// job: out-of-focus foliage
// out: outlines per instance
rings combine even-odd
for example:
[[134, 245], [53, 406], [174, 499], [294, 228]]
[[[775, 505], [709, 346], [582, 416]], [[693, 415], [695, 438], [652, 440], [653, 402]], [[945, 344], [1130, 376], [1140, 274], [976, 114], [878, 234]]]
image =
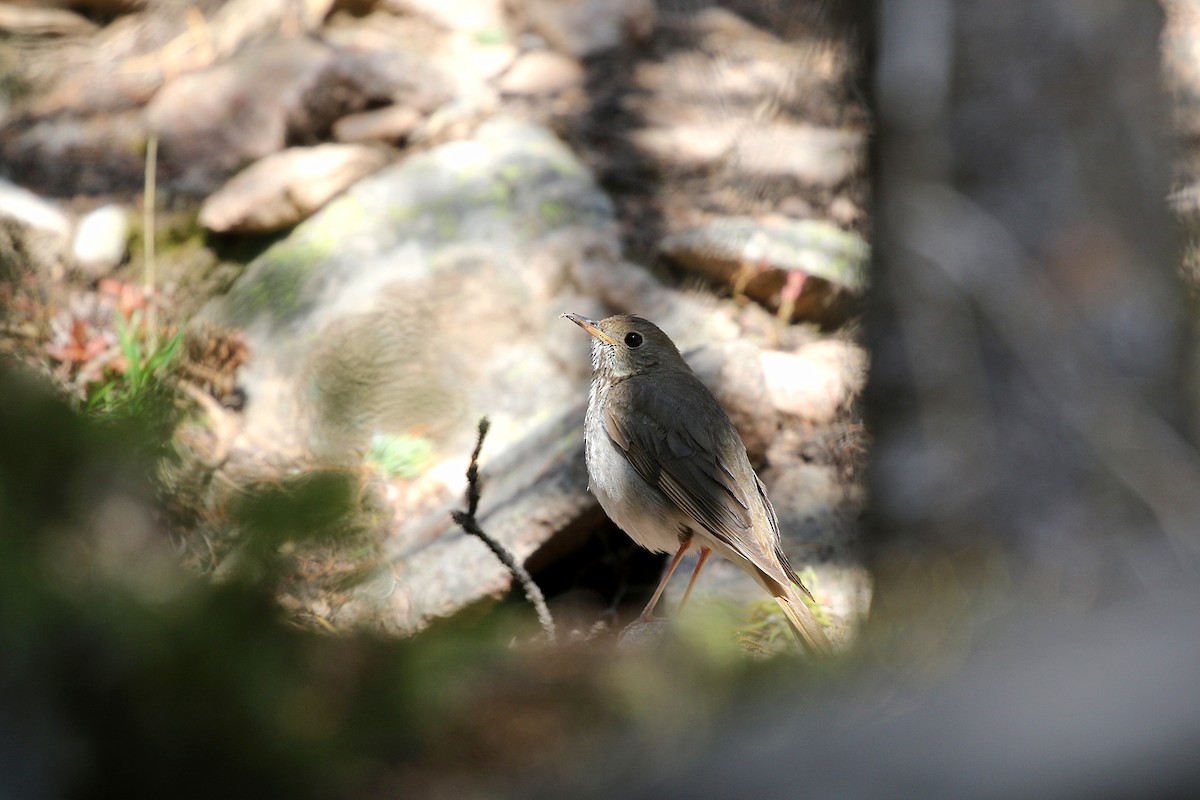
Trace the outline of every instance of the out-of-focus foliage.
[[[0, 656], [0, 728], [6, 732], [0, 752], [0, 773], [10, 796], [146, 794], [211, 796], [243, 793], [250, 787], [300, 797], [326, 797], [349, 787], [372, 760], [408, 753], [423, 717], [414, 711], [403, 644], [369, 640], [344, 641], [316, 637], [284, 626], [267, 592], [248, 582], [206, 585], [175, 569], [159, 533], [146, 521], [128, 445], [141, 434], [129, 423], [98, 424], [77, 415], [23, 377], [5, 369], [0, 417]], [[261, 520], [272, 502], [281, 525], [314, 508], [280, 497], [263, 499], [254, 509]]]
[[403, 434], [385, 434], [379, 433], [372, 437], [371, 446], [365, 456], [365, 460], [387, 477], [414, 477], [429, 465], [433, 457], [433, 443], [429, 438]]
[[237, 567], [212, 583], [181, 570], [154, 513], [136, 456], [150, 434], [131, 420], [86, 418], [9, 364], [0, 370], [0, 640], [0, 792], [6, 796], [288, 796], [292, 797], [391, 796], [400, 791], [540, 779], [607, 758], [603, 743], [622, 729], [632, 742], [682, 741], [708, 729], [716, 712], [767, 683], [746, 678], [795, 674], [792, 660], [758, 663], [735, 656], [737, 644], [702, 627], [649, 651], [614, 651], [609, 640], [550, 650], [523, 642], [535, 640], [529, 609], [518, 604], [473, 621], [447, 624], [407, 642], [364, 633], [324, 636], [289, 625], [272, 594], [281, 552], [306, 541], [333, 542], [352, 533], [356, 483], [343, 473], [322, 473], [253, 492], [229, 511], [242, 539]]
[[116, 321], [121, 368], [105, 375], [106, 380], [93, 386], [84, 402], [84, 406], [89, 412], [105, 414], [120, 414], [134, 418], [144, 417], [156, 402], [160, 402], [171, 392], [166, 382], [175, 364], [183, 337], [182, 329], [169, 337], [143, 327], [143, 310], [135, 310], [128, 321], [118, 314]]

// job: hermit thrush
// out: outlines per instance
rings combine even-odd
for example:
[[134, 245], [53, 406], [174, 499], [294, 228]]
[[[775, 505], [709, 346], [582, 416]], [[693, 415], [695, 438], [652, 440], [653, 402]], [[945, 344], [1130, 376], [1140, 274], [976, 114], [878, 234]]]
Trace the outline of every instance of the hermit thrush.
[[741, 567], [777, 600], [804, 646], [818, 652], [828, 652], [828, 639], [795, 588], [812, 597], [798, 579], [782, 549], [777, 519], [762, 483], [751, 466], [743, 443], [714, 394], [697, 378], [668, 336], [652, 323], [635, 315], [620, 315], [597, 321], [572, 313], [563, 315], [591, 334], [593, 376], [585, 422], [585, 440], [589, 487], [609, 517], [638, 544], [654, 552], [674, 552], [674, 557], [642, 616], [651, 615], [674, 569], [689, 550], [699, 549], [700, 557], [682, 600], [685, 604], [707, 558], [714, 551]]

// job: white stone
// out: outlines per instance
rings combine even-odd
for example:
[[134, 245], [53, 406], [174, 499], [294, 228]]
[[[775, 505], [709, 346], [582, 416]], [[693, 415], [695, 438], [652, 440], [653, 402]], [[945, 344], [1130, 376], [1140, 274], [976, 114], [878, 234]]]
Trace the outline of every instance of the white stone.
[[582, 84], [585, 77], [583, 68], [576, 60], [551, 51], [539, 50], [523, 54], [500, 79], [498, 86], [501, 92], [514, 95], [528, 95], [551, 94]]
[[751, 127], [736, 138], [734, 154], [740, 167], [755, 174], [775, 176], [791, 176], [809, 184], [823, 186], [834, 186], [848, 179], [861, 166], [866, 142], [861, 134], [852, 131], [793, 124], [776, 123], [767, 125]]
[[86, 272], [98, 275], [106, 274], [121, 263], [126, 256], [130, 221], [128, 210], [120, 205], [110, 204], [91, 211], [81, 219], [75, 233], [72, 249], [73, 265]]
[[333, 136], [337, 141], [345, 143], [382, 142], [398, 142], [409, 136], [423, 121], [424, 116], [414, 108], [403, 105], [393, 105], [345, 116], [335, 122], [332, 129]]
[[270, 232], [292, 226], [319, 210], [324, 204], [361, 178], [381, 168], [387, 161], [387, 154], [368, 146], [348, 144], [324, 144], [309, 148], [290, 148], [259, 160], [238, 174], [205, 201], [200, 212], [200, 224], [213, 232]]
[[65, 240], [69, 235], [71, 226], [69, 217], [54, 204], [19, 186], [0, 179], [0, 216], [11, 218], [28, 227], [59, 236]]
[[778, 411], [819, 423], [830, 421], [861, 392], [865, 384], [867, 369], [867, 356], [862, 348], [852, 343], [838, 340], [824, 340], [807, 344], [795, 352], [763, 351], [760, 355], [767, 391], [773, 405]]
[[13, 264], [21, 268], [35, 271], [56, 270], [61, 266], [69, 244], [71, 222], [67, 215], [55, 205], [20, 187], [0, 179], [0, 260], [6, 268]]

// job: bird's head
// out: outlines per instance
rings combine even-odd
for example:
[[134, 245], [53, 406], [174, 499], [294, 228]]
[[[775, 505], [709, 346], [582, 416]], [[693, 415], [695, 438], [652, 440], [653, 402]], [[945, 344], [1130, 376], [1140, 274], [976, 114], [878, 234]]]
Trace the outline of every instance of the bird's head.
[[678, 369], [688, 370], [686, 363], [669, 337], [653, 323], [635, 315], [619, 315], [596, 321], [575, 313], [568, 313], [561, 316], [574, 322], [591, 335], [593, 368], [596, 372], [617, 380], [645, 372]]

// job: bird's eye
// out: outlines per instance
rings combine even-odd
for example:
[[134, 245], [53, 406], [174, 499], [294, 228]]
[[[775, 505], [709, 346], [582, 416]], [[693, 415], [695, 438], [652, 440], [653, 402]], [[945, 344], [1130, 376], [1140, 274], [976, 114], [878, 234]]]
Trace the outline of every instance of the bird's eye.
[[641, 334], [635, 331], [631, 331], [624, 336], [624, 343], [630, 348], [638, 348], [643, 342], [643, 338]]

